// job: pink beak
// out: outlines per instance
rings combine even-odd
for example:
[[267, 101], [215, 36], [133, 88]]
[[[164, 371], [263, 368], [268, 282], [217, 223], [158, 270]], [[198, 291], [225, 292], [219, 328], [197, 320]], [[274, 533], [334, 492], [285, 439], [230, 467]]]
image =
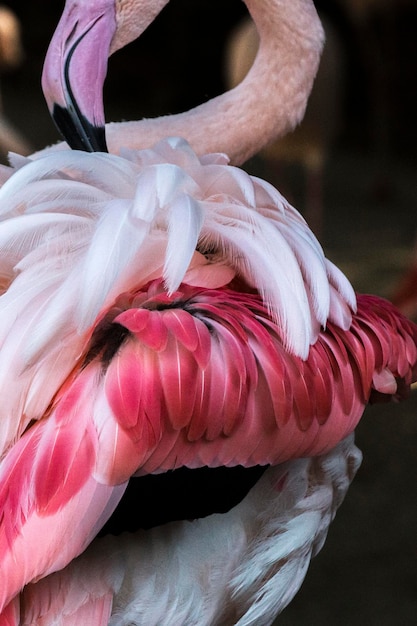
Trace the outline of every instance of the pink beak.
[[103, 86], [107, 71], [107, 63], [111, 42], [116, 30], [114, 0], [90, 0], [86, 3], [67, 0], [63, 14], [52, 39], [45, 60], [42, 78], [42, 87], [51, 114], [58, 128], [71, 148], [89, 151], [107, 151], [105, 136], [105, 122], [103, 100]]

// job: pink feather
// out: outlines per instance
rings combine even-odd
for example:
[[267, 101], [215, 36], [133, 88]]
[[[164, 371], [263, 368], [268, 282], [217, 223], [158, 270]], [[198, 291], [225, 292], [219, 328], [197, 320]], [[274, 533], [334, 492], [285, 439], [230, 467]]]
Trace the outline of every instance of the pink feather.
[[[0, 224], [0, 262], [9, 263], [8, 252], [13, 247], [16, 264], [0, 302], [1, 317], [0, 390], [7, 395], [2, 422], [3, 460], [0, 465], [0, 579], [5, 582], [0, 593], [0, 606], [5, 607], [25, 585], [62, 568], [84, 550], [113, 511], [131, 475], [167, 471], [179, 467], [277, 465], [294, 458], [326, 454], [355, 428], [369, 399], [385, 391], [396, 398], [411, 383], [417, 359], [417, 329], [384, 300], [368, 296], [355, 297], [346, 279], [328, 264], [317, 241], [294, 209], [278, 196], [279, 205], [273, 210], [273, 193], [246, 174], [231, 167], [193, 156], [186, 143], [169, 140], [143, 155], [130, 154], [123, 177], [124, 157], [81, 156], [63, 152], [28, 164], [11, 177], [0, 192], [0, 201], [10, 202], [10, 211]], [[170, 192], [180, 198], [185, 186], [196, 195], [181, 217], [192, 222], [191, 228], [175, 229], [162, 191], [146, 195], [146, 225], [138, 207], [145, 172], [157, 173], [157, 159], [165, 155], [189, 168], [186, 176], [173, 176], [169, 181]], [[171, 285], [163, 275], [166, 258], [176, 247], [187, 260]], [[69, 208], [73, 191], [77, 217], [80, 179], [89, 189], [89, 210], [73, 221]], [[97, 184], [99, 168], [114, 161], [115, 170], [106, 180], [107, 202]], [[34, 204], [30, 187], [47, 178], [38, 206]], [[218, 186], [217, 195], [201, 184], [206, 167]], [[49, 212], [50, 202], [64, 180], [65, 199]], [[107, 248], [97, 243], [112, 239], [112, 268], [108, 265]], [[126, 185], [119, 215], [114, 209], [119, 198], [121, 180]], [[132, 249], [125, 253], [126, 223], [132, 231], [128, 238]], [[13, 205], [13, 194], [18, 196], [19, 212]], [[260, 197], [268, 206], [252, 206]], [[264, 273], [260, 288], [256, 288], [257, 277]], [[200, 217], [194, 220], [193, 205]]]

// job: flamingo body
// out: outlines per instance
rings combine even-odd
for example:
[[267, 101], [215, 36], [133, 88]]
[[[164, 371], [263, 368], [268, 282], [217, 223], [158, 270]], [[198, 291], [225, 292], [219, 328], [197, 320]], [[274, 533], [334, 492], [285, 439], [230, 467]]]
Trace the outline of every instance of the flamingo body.
[[301, 216], [269, 185], [230, 166], [221, 154], [198, 158], [186, 142], [170, 139], [145, 152], [128, 152], [122, 157], [65, 152], [26, 164], [2, 186], [0, 200], [4, 212], [0, 233], [5, 291], [0, 301], [4, 324], [0, 360], [1, 384], [8, 392], [3, 415], [3, 460], [0, 466], [0, 499], [3, 515], [0, 531], [2, 589], [0, 603], [4, 608], [26, 584], [62, 568], [85, 549], [114, 510], [131, 475], [163, 472], [179, 467], [276, 465], [298, 457], [326, 454], [355, 428], [371, 395], [401, 396], [417, 360], [416, 329], [387, 302], [366, 295], [355, 299], [348, 281], [327, 259]]
[[213, 623], [236, 624], [270, 624], [276, 615], [290, 601], [302, 582], [311, 557], [320, 550], [326, 536], [328, 526], [341, 502], [361, 460], [361, 454], [354, 444], [352, 434], [327, 454], [316, 458], [294, 460], [269, 469], [241, 503], [227, 513], [214, 515], [200, 520], [177, 522], [147, 531], [96, 540], [88, 550], [65, 569], [26, 587], [20, 600], [22, 625], [46, 626], [58, 619], [62, 626], [84, 623], [99, 625], [126, 626], [133, 624], [152, 626], [169, 626], [173, 624], [208, 626]]

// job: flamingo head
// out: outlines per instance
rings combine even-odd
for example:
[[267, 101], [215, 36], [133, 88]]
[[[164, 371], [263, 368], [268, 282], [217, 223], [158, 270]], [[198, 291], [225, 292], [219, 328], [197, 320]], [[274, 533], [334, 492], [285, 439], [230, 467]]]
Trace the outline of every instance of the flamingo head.
[[59, 130], [72, 148], [88, 151], [107, 151], [105, 135], [105, 119], [102, 93], [107, 70], [107, 59], [112, 53], [139, 37], [169, 0], [66, 0], [65, 8], [47, 52], [42, 77], [42, 87], [51, 114]]

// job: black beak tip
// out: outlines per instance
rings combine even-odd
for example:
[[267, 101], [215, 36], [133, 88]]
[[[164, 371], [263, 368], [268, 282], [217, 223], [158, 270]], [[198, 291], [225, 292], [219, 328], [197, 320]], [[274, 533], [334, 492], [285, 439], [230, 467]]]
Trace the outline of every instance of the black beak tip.
[[89, 152], [108, 152], [105, 135], [105, 126], [93, 126], [84, 116], [76, 116], [76, 122], [68, 109], [55, 104], [52, 112], [52, 116], [59, 131], [72, 149], [81, 150]]

